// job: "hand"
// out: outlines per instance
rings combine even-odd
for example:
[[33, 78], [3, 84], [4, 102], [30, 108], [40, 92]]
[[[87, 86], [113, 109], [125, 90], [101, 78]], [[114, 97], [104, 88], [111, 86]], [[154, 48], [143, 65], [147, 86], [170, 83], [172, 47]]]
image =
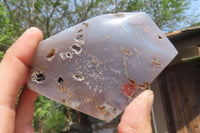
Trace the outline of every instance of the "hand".
[[122, 116], [120, 124], [118, 126], [118, 133], [152, 133], [151, 123], [151, 119], [150, 112], [152, 107], [154, 96], [152, 91], [150, 90], [144, 90], [140, 95], [135, 98], [125, 110]]
[[[0, 65], [0, 86], [1, 84], [0, 91], [1, 89], [0, 96], [0, 133], [14, 133], [12, 132], [18, 133], [22, 133], [27, 132], [31, 133], [34, 132], [34, 128], [32, 127], [32, 123], [34, 111], [34, 102], [38, 94], [32, 91], [27, 88], [24, 89], [19, 99], [18, 105], [15, 110], [16, 100], [21, 88], [27, 81], [29, 73], [29, 68], [33, 54], [38, 44], [43, 38], [42, 32], [36, 28], [30, 28], [8, 49]], [[118, 128], [119, 133], [132, 133], [136, 132], [143, 133], [147, 133], [151, 132], [150, 111], [152, 106], [153, 100], [153, 94], [151, 90], [146, 90], [137, 97], [125, 110]]]
[[29, 73], [29, 68], [31, 61], [32, 57], [37, 46], [40, 41], [43, 40], [43, 36], [42, 32], [38, 29], [33, 27], [25, 31], [23, 35], [8, 49], [0, 65], [0, 133], [22, 133], [27, 132], [31, 133], [34, 132], [32, 125], [33, 116], [34, 112], [34, 102], [38, 94], [32, 91], [27, 88], [24, 89], [19, 99], [18, 105], [15, 110], [16, 100], [21, 88], [27, 81]]

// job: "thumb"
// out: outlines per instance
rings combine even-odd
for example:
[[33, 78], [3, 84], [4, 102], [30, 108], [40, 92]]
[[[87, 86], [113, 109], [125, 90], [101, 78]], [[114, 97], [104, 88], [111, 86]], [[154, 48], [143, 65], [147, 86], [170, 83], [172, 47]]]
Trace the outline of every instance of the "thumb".
[[118, 132], [121, 133], [150, 133], [152, 132], [151, 123], [151, 119], [150, 112], [152, 107], [154, 96], [152, 91], [150, 90], [145, 90], [132, 101], [125, 110], [122, 116], [121, 121], [118, 127]]

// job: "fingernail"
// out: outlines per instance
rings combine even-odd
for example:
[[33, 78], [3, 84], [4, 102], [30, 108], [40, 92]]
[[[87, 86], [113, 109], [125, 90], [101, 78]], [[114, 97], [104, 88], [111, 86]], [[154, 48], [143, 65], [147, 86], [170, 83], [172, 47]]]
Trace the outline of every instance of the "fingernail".
[[35, 31], [36, 29], [36, 27], [32, 27], [28, 28], [25, 32], [26, 33], [31, 33]]
[[151, 111], [153, 103], [154, 98], [154, 94], [152, 93], [151, 92], [148, 96], [147, 107], [148, 105], [149, 113]]
[[35, 31], [35, 27], [31, 27], [27, 29], [28, 32], [32, 32]]

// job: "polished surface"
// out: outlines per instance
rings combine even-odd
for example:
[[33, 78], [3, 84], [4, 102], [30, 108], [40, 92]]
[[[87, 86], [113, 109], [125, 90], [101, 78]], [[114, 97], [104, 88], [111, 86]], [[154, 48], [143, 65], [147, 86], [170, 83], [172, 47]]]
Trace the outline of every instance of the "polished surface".
[[148, 86], [169, 63], [176, 55], [177, 51], [167, 38], [146, 13], [141, 12], [139, 13], [126, 13], [108, 14], [95, 17], [72, 27], [45, 40], [40, 43], [37, 49], [32, 62], [32, 68], [28, 84], [29, 88], [58, 102], [77, 110], [102, 120], [106, 121], [110, 121], [123, 111], [128, 104], [132, 101], [139, 90], [144, 89]]

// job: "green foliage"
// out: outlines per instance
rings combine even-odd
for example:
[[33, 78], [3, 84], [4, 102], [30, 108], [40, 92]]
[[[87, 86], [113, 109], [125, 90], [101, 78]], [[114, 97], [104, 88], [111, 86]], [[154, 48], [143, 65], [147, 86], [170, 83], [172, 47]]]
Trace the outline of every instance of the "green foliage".
[[4, 7], [1, 1], [0, 3], [0, 30], [1, 28], [0, 33], [0, 51], [4, 51], [5, 52], [10, 45], [18, 38], [21, 33], [21, 28], [19, 28], [19, 24], [20, 23], [16, 22], [13, 24], [10, 23], [11, 18], [8, 17], [8, 14], [10, 14], [10, 12], [7, 12]]
[[169, 31], [176, 29], [178, 22], [179, 22], [185, 19], [186, 17], [184, 14], [184, 12], [187, 8], [189, 4], [189, 1], [185, 0], [177, 0], [179, 1], [171, 0], [129, 0], [125, 2], [121, 2], [119, 6], [120, 6], [120, 10], [127, 11], [142, 11], [146, 12], [151, 15], [151, 16], [155, 22], [160, 28], [164, 30]]
[[0, 62], [3, 57], [4, 53], [3, 51], [2, 51], [0, 51]]
[[[8, 24], [9, 20], [10, 19], [6, 18], [6, 14], [4, 10], [4, 8], [1, 2], [0, 4], [0, 30], [1, 28], [0, 33], [0, 37], [1, 35], [0, 40], [0, 50], [3, 51], [4, 51], [5, 48], [3, 47], [6, 47], [5, 41], [6, 42], [8, 38], [8, 35], [7, 28], [4, 26]], [[1, 52], [0, 58], [1, 57], [3, 56]]]
[[41, 132], [52, 132], [50, 131], [56, 132], [60, 132], [68, 129], [69, 121], [69, 120], [66, 114], [66, 107], [60, 105], [60, 104], [53, 102], [55, 101], [50, 100], [47, 98], [43, 96], [39, 96], [37, 99], [36, 104], [36, 109], [34, 114], [34, 118], [33, 125], [35, 127], [36, 131]]
[[191, 27], [193, 27], [200, 26], [200, 22], [194, 24], [192, 24]]

